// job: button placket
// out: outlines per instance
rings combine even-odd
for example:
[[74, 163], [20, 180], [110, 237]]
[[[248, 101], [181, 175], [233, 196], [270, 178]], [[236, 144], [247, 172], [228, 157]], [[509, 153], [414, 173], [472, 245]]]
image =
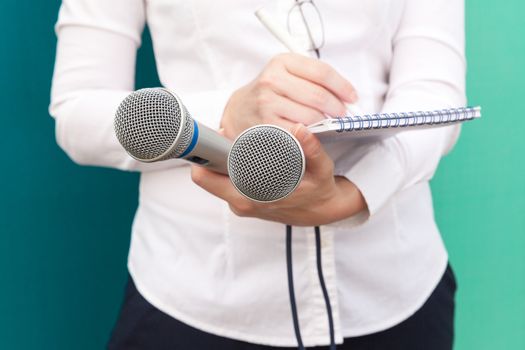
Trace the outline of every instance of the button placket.
[[[326, 306], [318, 276], [316, 254], [315, 234], [312, 228], [305, 228], [304, 234], [307, 234], [308, 254], [308, 268], [312, 289], [311, 294], [312, 298], [309, 304], [311, 319], [309, 325], [312, 327], [308, 330], [314, 339], [325, 339], [328, 343], [329, 337], [328, 316]], [[323, 274], [329, 297], [333, 315], [336, 342], [342, 342], [341, 327], [337, 294], [336, 275], [334, 253], [334, 232], [333, 228], [323, 226], [321, 229], [321, 250]]]

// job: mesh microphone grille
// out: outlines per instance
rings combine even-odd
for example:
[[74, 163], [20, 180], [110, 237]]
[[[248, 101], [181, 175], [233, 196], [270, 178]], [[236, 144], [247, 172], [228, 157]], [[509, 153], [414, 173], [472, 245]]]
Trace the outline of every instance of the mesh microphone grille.
[[[114, 123], [115, 130], [118, 140], [130, 155], [137, 159], [143, 161], [162, 160], [180, 156], [189, 145], [193, 134], [193, 120], [185, 109], [171, 93], [159, 88], [150, 88], [135, 91], [125, 98], [117, 110]], [[183, 112], [187, 119], [184, 124], [184, 130], [180, 131], [183, 118]]]
[[267, 202], [282, 199], [292, 192], [300, 182], [304, 172], [304, 156], [300, 146], [293, 136], [280, 128], [268, 125], [262, 125], [247, 130], [237, 138], [233, 145], [228, 158], [228, 169], [230, 178], [235, 187], [248, 198], [258, 201]]
[[173, 151], [166, 155], [164, 159], [177, 157], [181, 156], [190, 144], [193, 136], [194, 128], [194, 122], [187, 110], [185, 106], [181, 104], [183, 110], [186, 117], [186, 121], [183, 129], [179, 139], [176, 146]]

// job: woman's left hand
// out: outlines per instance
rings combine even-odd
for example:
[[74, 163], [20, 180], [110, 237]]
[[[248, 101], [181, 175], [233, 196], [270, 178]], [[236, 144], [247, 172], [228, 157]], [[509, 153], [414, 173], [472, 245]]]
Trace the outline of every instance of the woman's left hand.
[[228, 202], [231, 209], [236, 215], [244, 217], [253, 217], [298, 226], [316, 226], [335, 222], [353, 216], [366, 208], [366, 203], [359, 189], [351, 182], [344, 177], [334, 176], [334, 164], [316, 137], [303, 125], [297, 124], [291, 131], [302, 146], [306, 161], [306, 167], [304, 176], [298, 187], [287, 197], [279, 201], [267, 203], [259, 203], [246, 198], [235, 189], [228, 176], [213, 172], [202, 167], [192, 166], [192, 180], [198, 185], [212, 194]]

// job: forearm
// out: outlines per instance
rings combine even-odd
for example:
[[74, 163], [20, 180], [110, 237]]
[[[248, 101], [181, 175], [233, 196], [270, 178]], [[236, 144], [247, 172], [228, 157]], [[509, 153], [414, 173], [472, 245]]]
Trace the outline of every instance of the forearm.
[[[451, 107], [460, 107], [466, 105], [465, 90], [465, 73], [463, 3], [455, 0], [439, 0], [433, 1], [407, 0], [403, 21], [393, 41], [393, 55], [389, 80], [389, 89], [381, 112], [396, 112], [439, 109]], [[460, 129], [458, 125], [431, 129], [404, 131], [382, 141], [366, 146], [367, 150], [358, 160], [346, 161], [342, 159], [336, 165], [336, 174], [345, 176], [360, 189], [367, 203], [369, 214], [373, 215], [398, 192], [416, 183], [430, 180], [434, 174], [442, 156], [449, 152], [457, 140]]]
[[[136, 51], [140, 43], [140, 36], [144, 23], [143, 8], [139, 1], [128, 2], [119, 0], [111, 6], [102, 1], [66, 1], [62, 4], [56, 29], [58, 39], [56, 59], [51, 94], [50, 114], [55, 118], [57, 142], [74, 161], [80, 164], [112, 167], [130, 170], [140, 170], [142, 165], [130, 158], [118, 143], [113, 130], [113, 118], [118, 105], [127, 94], [133, 90]], [[127, 8], [128, 16], [124, 17], [115, 15], [123, 8]]]
[[[185, 163], [178, 160], [171, 160], [155, 163], [142, 163], [131, 158], [119, 144], [113, 129], [113, 120], [118, 106], [125, 97], [134, 90], [135, 59], [144, 20], [140, 1], [135, 1], [133, 7], [129, 2], [122, 0], [106, 8], [107, 3], [101, 0], [91, 2], [66, 0], [63, 5], [57, 26], [58, 43], [55, 70], [53, 80], [50, 113], [56, 120], [56, 141], [72, 159], [79, 164], [110, 167], [126, 170], [149, 171], [179, 166]], [[225, 103], [232, 91], [210, 90], [188, 93], [177, 91], [191, 114], [200, 122], [213, 128], [217, 128]], [[108, 11], [118, 12], [119, 7], [125, 8], [130, 15], [122, 18], [115, 14], [111, 16]], [[94, 6], [87, 11], [87, 6]]]

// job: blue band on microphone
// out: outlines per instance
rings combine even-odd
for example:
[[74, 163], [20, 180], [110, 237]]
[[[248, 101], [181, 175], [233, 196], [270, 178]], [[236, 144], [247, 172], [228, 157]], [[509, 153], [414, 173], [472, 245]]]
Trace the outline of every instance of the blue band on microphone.
[[199, 130], [197, 122], [194, 119], [194, 129], [193, 136], [191, 142], [187, 148], [182, 154], [179, 158], [183, 158], [193, 150], [197, 143], [199, 135]]

